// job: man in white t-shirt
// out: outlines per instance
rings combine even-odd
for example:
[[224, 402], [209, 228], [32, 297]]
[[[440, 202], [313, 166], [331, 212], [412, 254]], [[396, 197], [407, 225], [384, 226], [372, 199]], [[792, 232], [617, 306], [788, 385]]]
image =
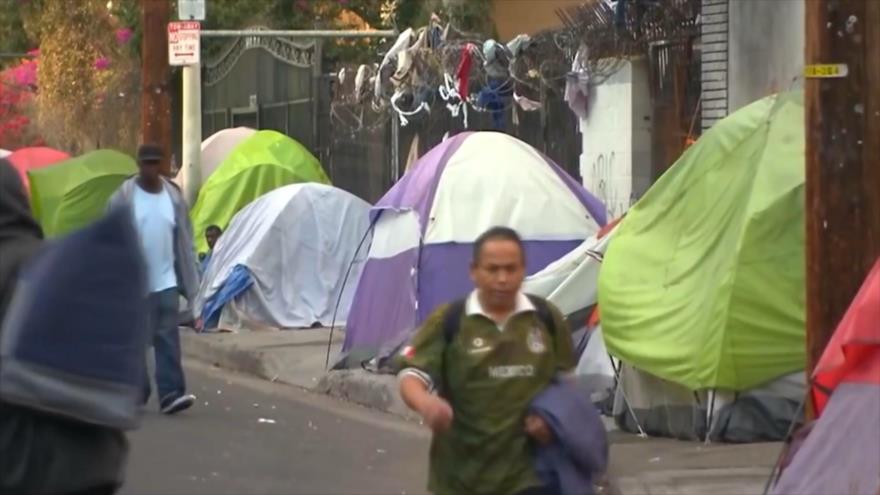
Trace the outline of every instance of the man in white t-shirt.
[[[174, 414], [189, 408], [195, 403], [195, 396], [186, 393], [185, 377], [181, 363], [181, 351], [178, 327], [178, 296], [182, 295], [191, 302], [198, 287], [197, 261], [194, 254], [192, 229], [189, 219], [187, 206], [177, 186], [160, 174], [160, 167], [165, 154], [158, 145], [145, 144], [139, 148], [137, 157], [139, 173], [125, 182], [110, 200], [110, 208], [124, 204], [131, 208], [134, 224], [139, 234], [147, 266], [148, 276], [147, 292], [150, 305], [150, 323], [155, 353], [155, 377], [161, 413]], [[146, 377], [143, 400], [147, 401], [151, 393], [150, 379]]]

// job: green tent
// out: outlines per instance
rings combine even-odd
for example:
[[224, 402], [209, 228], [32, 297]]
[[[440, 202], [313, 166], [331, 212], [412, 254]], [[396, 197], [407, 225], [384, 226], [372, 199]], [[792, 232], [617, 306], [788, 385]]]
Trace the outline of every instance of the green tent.
[[213, 224], [225, 229], [234, 215], [244, 207], [262, 195], [283, 186], [296, 183], [311, 182], [330, 184], [329, 179], [317, 159], [303, 145], [283, 134], [270, 130], [261, 130], [241, 142], [217, 168], [203, 185], [191, 213], [197, 251], [205, 252], [207, 247], [204, 237], [205, 228]]
[[599, 297], [605, 341], [610, 352], [632, 366], [694, 390], [710, 388], [745, 390], [805, 367], [804, 167], [805, 161], [803, 93], [790, 93], [762, 99], [732, 114], [714, 126], [674, 164], [624, 217], [605, 255], [599, 278]]
[[108, 199], [125, 180], [137, 172], [134, 159], [118, 151], [105, 149], [93, 151], [48, 167], [29, 170], [28, 174], [31, 190], [31, 203], [34, 214], [48, 237], [60, 236], [83, 227], [102, 216], [105, 210]]

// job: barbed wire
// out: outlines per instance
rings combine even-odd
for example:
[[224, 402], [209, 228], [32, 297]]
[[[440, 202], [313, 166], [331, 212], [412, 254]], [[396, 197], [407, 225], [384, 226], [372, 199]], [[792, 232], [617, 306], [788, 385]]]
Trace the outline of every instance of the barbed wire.
[[[693, 39], [699, 27], [699, 0], [670, 0], [662, 2], [634, 0], [612, 4], [604, 0], [593, 0], [576, 7], [557, 10], [564, 27], [532, 36], [521, 35], [505, 45], [471, 33], [462, 33], [449, 26], [441, 26], [438, 19], [417, 30], [408, 30], [383, 53], [383, 61], [367, 65], [345, 67], [338, 74], [331, 115], [335, 124], [355, 133], [385, 125], [395, 111], [405, 126], [411, 116], [431, 111], [442, 101], [454, 117], [462, 116], [466, 125], [468, 112], [508, 112], [518, 98], [529, 99], [534, 105], [543, 106], [547, 94], [564, 92], [569, 75], [576, 74], [593, 86], [601, 84], [620, 69], [629, 58], [647, 53], [652, 43]], [[364, 125], [364, 119], [371, 111], [379, 123]]]
[[[411, 48], [405, 56], [408, 60], [401, 64], [398, 58], [382, 67], [379, 63], [357, 66], [345, 66], [337, 75], [332, 105], [337, 109], [331, 113], [335, 124], [345, 127], [348, 132], [362, 132], [385, 124], [365, 125], [361, 119], [352, 119], [350, 115], [365, 115], [367, 110], [390, 117], [390, 112], [396, 112], [406, 121], [408, 117], [432, 109], [442, 101], [453, 114], [465, 117], [468, 110], [480, 112], [508, 110], [515, 104], [509, 95], [502, 98], [504, 105], [500, 108], [489, 109], [480, 104], [480, 93], [495, 88], [507, 88], [509, 93], [540, 101], [542, 90], [560, 91], [570, 65], [564, 50], [572, 51], [570, 47], [562, 45], [558, 36], [547, 34], [530, 39], [528, 49], [522, 51], [518, 57], [511, 57], [505, 46], [498, 44], [496, 52], [506, 58], [491, 67], [483, 48], [486, 41], [470, 36], [444, 40], [441, 46]], [[464, 98], [459, 93], [459, 88], [470, 88]], [[376, 78], [380, 78], [380, 94], [376, 94]], [[465, 58], [470, 58], [469, 67], [461, 61]]]

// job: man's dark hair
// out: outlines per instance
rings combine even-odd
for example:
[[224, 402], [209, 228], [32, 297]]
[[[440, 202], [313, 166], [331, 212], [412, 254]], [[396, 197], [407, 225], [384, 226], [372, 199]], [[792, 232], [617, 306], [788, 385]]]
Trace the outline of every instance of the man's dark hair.
[[161, 161], [164, 155], [162, 147], [156, 144], [150, 143], [146, 143], [141, 145], [140, 145], [137, 151], [137, 161], [139, 165], [147, 162], [154, 162]]
[[516, 243], [519, 247], [522, 255], [523, 262], [525, 262], [525, 251], [522, 239], [516, 231], [510, 228], [501, 226], [497, 226], [489, 229], [479, 236], [475, 241], [473, 246], [472, 261], [475, 265], [479, 261], [483, 246], [486, 242], [496, 240], [508, 241]]
[[205, 233], [214, 232], [220, 235], [222, 234], [222, 230], [219, 226], [215, 225], [210, 225], [205, 229]]

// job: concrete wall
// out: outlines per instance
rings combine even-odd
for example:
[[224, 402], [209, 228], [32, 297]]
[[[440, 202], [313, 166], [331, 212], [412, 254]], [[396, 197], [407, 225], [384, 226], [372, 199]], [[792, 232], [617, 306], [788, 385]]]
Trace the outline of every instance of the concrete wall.
[[650, 94], [648, 65], [644, 60], [629, 62], [601, 85], [592, 88], [588, 117], [580, 122], [583, 144], [580, 167], [585, 187], [606, 204], [610, 218], [616, 218], [625, 212], [650, 187], [652, 170], [652, 106]]
[[805, 41], [805, 0], [730, 0], [728, 8], [729, 30], [728, 95], [728, 111], [732, 112], [762, 97], [791, 88], [793, 80], [803, 72]]
[[702, 0], [701, 48], [702, 70], [702, 128], [706, 129], [725, 116], [750, 103], [770, 94], [800, 86], [800, 81], [793, 83], [801, 73], [804, 65], [805, 31], [805, 0]]
[[492, 14], [499, 40], [507, 41], [520, 34], [534, 34], [543, 30], [561, 27], [561, 21], [556, 13], [556, 9], [563, 9], [583, 4], [585, 0], [492, 0]]

